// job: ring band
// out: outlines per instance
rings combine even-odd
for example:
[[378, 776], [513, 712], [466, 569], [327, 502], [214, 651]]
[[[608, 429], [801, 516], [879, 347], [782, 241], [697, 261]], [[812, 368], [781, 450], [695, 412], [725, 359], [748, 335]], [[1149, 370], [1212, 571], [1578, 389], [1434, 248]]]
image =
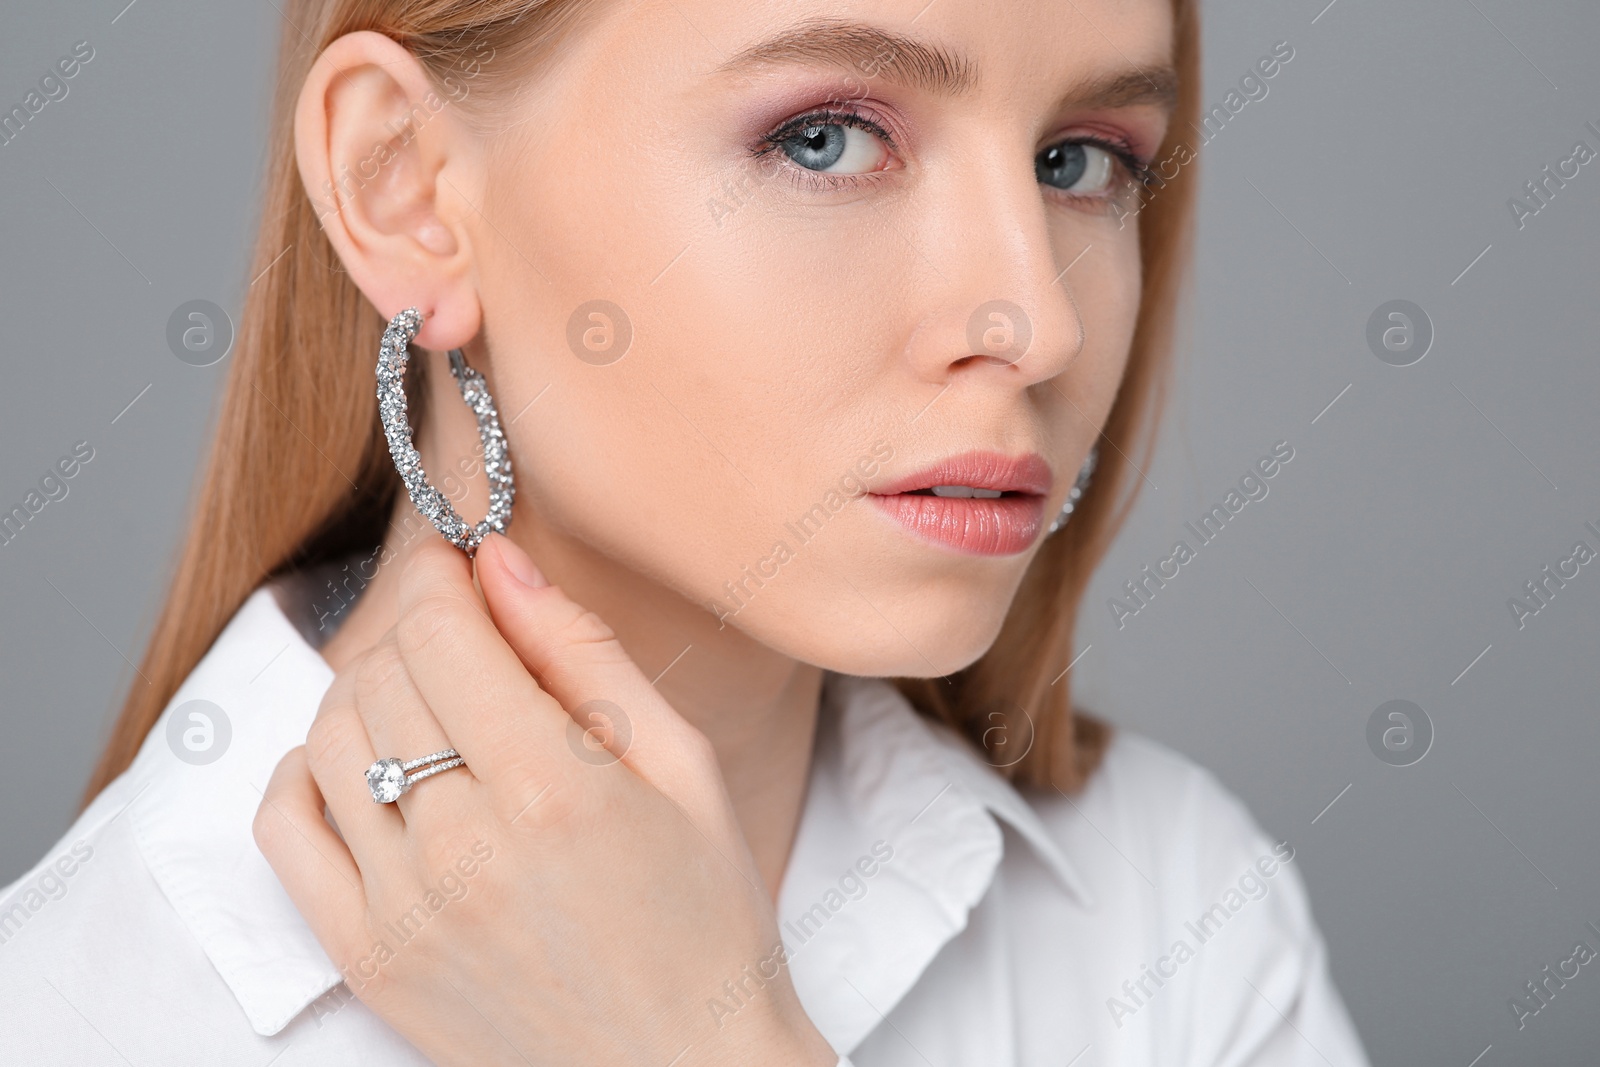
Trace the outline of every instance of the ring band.
[[394, 757], [376, 760], [364, 774], [375, 803], [393, 803], [417, 782], [438, 773], [466, 764], [455, 749], [450, 748], [415, 759], [403, 762]]

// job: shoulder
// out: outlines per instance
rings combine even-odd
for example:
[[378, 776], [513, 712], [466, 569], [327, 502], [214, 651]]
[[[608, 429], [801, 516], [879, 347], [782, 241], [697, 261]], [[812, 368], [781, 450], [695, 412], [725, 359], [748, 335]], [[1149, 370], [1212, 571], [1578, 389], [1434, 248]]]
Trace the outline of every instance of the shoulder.
[[[1192, 918], [1219, 900], [1232, 906], [1230, 913], [1254, 912], [1260, 919], [1251, 926], [1269, 929], [1271, 938], [1312, 944], [1317, 938], [1304, 885], [1296, 868], [1295, 842], [1269, 834], [1243, 802], [1208, 769], [1162, 743], [1133, 731], [1116, 730], [1102, 761], [1081, 792], [1073, 795], [1027, 793], [1033, 808], [1101, 900], [1109, 896], [1136, 907], [1150, 917]], [[1265, 898], [1272, 898], [1270, 906], [1243, 908]]]
[[[126, 775], [108, 787], [31, 870], [0, 892], [0, 995], [17, 1025], [8, 1028], [11, 1052], [27, 1063], [104, 1062], [111, 1046], [129, 1057], [161, 1059], [173, 1035], [137, 1021], [140, 1014], [160, 1011], [160, 991], [181, 996], [187, 1010], [238, 1013], [218, 985], [195, 980], [207, 972], [207, 961], [152, 877], [125, 811], [140, 787]], [[104, 1038], [84, 1022], [91, 1013]]]
[[266, 588], [247, 600], [153, 724], [131, 765], [102, 791], [37, 865], [0, 893], [0, 1003], [6, 1003], [8, 1054], [29, 1064], [265, 1062], [290, 1039], [306, 1063], [353, 1062], [334, 1043], [374, 1034], [387, 1053], [401, 1039], [383, 1034], [361, 1007], [340, 1011], [337, 1027], [302, 1010], [340, 978], [254, 844], [251, 825], [265, 783], [281, 754], [302, 739], [331, 671], [295, 632]]
[[[35, 865], [7, 886], [0, 887], [0, 945], [26, 944], [28, 933], [58, 926], [74, 917], [72, 913], [83, 910], [80, 902], [105, 880], [121, 884], [136, 882], [135, 875], [144, 871], [144, 865], [130, 839], [127, 823], [119, 819], [140, 788], [129, 775], [123, 775], [104, 789]], [[107, 879], [88, 875], [115, 867]]]
[[[1092, 858], [1110, 841], [1153, 880], [1157, 871], [1183, 882], [1229, 868], [1230, 863], [1282, 845], [1292, 852], [1292, 845], [1273, 839], [1238, 796], [1205, 767], [1164, 744], [1139, 733], [1117, 727], [1098, 766], [1080, 791], [1066, 796], [1057, 791], [1023, 790], [1023, 794], [1043, 821], [1069, 850]], [[1099, 839], [1100, 848], [1092, 847], [1090, 839]]]
[[1028, 794], [1029, 802], [1094, 894], [1093, 920], [1102, 929], [1121, 928], [1101, 941], [1108, 958], [1106, 1016], [1118, 1038], [1153, 1030], [1157, 1044], [1173, 1041], [1174, 1063], [1320, 1063], [1307, 1041], [1340, 1063], [1365, 1064], [1359, 1040], [1329, 973], [1325, 942], [1314, 919], [1294, 840], [1269, 833], [1240, 799], [1209, 770], [1163, 744], [1135, 732], [1118, 730], [1084, 789], [1074, 796]]
[[290, 994], [311, 1005], [272, 1033], [254, 1023], [239, 991], [285, 988], [298, 975], [280, 931], [262, 931], [241, 963], [208, 952], [192, 921], [204, 891], [173, 874], [184, 855], [217, 866], [219, 878], [238, 878], [240, 891], [218, 905], [232, 909], [236, 923], [252, 924], [271, 908], [237, 858], [198, 838], [168, 839], [163, 850], [152, 850], [151, 824], [138, 818], [140, 807], [158, 791], [150, 779], [126, 772], [108, 787], [31, 870], [0, 892], [0, 1003], [4, 1004], [5, 1053], [0, 1062], [58, 1066], [113, 1063], [211, 1064], [225, 1062], [267, 1063], [294, 1043], [297, 1063], [316, 1064], [367, 1062], [372, 1055], [399, 1066], [421, 1063], [420, 1056], [341, 985], [324, 995], [325, 981]]
[[1168, 746], [1139, 733], [1117, 728], [1100, 764], [1079, 795], [1040, 805], [1042, 816], [1059, 827], [1078, 826], [1090, 819], [1126, 829], [1129, 844], [1161, 871], [1174, 875], [1191, 872], [1199, 876], [1224, 864], [1283, 844], [1292, 855], [1292, 845], [1272, 839], [1239, 797], [1206, 768]]

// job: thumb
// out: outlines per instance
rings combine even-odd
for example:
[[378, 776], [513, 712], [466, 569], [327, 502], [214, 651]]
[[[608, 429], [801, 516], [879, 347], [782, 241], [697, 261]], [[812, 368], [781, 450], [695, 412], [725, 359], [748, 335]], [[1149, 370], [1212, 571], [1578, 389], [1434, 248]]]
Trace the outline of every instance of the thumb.
[[642, 777], [682, 804], [690, 799], [685, 790], [707, 800], [705, 777], [712, 776], [718, 792], [723, 784], [708, 740], [665, 701], [623, 648], [612, 630], [598, 615], [573, 601], [558, 587], [550, 585], [528, 554], [510, 539], [495, 532], [485, 539], [475, 556], [478, 577], [493, 621], [515, 653], [574, 720], [567, 737], [577, 758], [598, 765], [622, 760]]

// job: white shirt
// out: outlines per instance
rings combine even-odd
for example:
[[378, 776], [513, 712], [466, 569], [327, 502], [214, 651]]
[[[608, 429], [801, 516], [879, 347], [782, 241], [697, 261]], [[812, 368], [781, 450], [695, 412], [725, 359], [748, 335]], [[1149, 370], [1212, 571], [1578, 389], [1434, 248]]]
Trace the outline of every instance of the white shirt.
[[[1154, 742], [1120, 731], [1082, 795], [1022, 795], [955, 734], [924, 719], [884, 680], [827, 676], [811, 780], [777, 911], [800, 1001], [847, 1067], [1222, 1065], [1367, 1067], [1357, 1036], [1333, 984], [1290, 845], [1273, 843], [1210, 774]], [[265, 585], [248, 599], [174, 697], [131, 765], [90, 806], [35, 868], [0, 893], [0, 1057], [6, 1064], [326, 1067], [426, 1064], [416, 1050], [352, 996], [253, 842], [251, 823], [270, 773], [284, 752], [302, 742], [333, 672]], [[184, 717], [168, 736], [173, 709], [199, 698], [222, 708], [227, 727]], [[708, 995], [708, 1024], [720, 1013]]]

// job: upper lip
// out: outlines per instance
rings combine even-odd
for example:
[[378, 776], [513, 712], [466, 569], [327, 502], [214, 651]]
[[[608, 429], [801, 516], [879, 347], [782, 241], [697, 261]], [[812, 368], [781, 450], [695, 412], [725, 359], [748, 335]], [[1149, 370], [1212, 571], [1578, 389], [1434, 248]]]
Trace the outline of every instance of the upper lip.
[[940, 486], [958, 486], [1039, 495], [1048, 494], [1053, 481], [1051, 469], [1043, 457], [1035, 452], [1013, 457], [991, 451], [976, 450], [950, 456], [870, 491], [875, 495], [892, 495]]

